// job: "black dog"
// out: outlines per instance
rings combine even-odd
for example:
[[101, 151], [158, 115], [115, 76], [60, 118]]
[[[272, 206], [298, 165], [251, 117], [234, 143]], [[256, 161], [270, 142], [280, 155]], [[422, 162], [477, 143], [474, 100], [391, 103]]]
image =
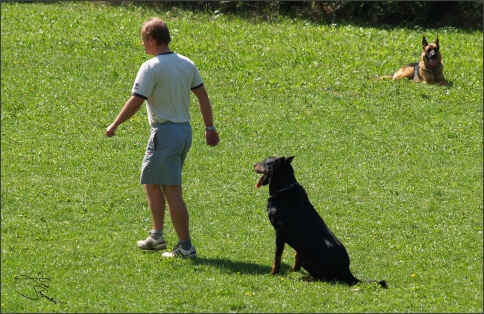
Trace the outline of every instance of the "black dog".
[[[330, 282], [342, 282], [352, 286], [362, 281], [353, 276], [349, 268], [350, 260], [347, 252], [344, 246], [333, 234], [310, 202], [304, 188], [296, 180], [291, 163], [294, 157], [270, 157], [254, 165], [255, 172], [263, 174], [256, 186], [269, 185], [269, 196], [267, 206], [268, 217], [276, 232], [276, 248], [275, 257], [271, 273], [273, 275], [278, 273], [280, 268], [282, 255], [285, 243], [291, 246], [296, 252], [294, 264], [290, 271], [299, 271], [302, 266], [315, 279]], [[387, 288], [386, 282], [383, 280], [378, 282], [382, 287]]]

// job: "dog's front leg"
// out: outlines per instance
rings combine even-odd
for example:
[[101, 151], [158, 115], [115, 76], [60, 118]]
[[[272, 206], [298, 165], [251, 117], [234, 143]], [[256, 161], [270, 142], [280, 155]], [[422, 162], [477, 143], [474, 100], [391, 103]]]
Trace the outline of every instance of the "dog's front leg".
[[291, 269], [289, 270], [292, 271], [300, 271], [301, 267], [300, 260], [299, 262], [298, 252], [296, 251], [294, 258], [294, 263]]
[[439, 73], [441, 74], [436, 74], [436, 78], [435, 79], [438, 84], [448, 86], [449, 84], [445, 79], [443, 75], [443, 73]]
[[274, 261], [271, 273], [271, 275], [275, 275], [275, 274], [279, 273], [280, 268], [281, 264], [282, 254], [284, 250], [284, 247], [285, 243], [283, 238], [280, 234], [280, 232], [276, 231], [276, 248]]

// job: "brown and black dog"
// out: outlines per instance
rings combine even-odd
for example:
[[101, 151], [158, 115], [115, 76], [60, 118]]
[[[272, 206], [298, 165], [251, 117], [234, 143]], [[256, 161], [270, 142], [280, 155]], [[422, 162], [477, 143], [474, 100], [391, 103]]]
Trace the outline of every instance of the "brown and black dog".
[[[328, 228], [309, 200], [304, 188], [297, 182], [291, 164], [294, 157], [270, 157], [254, 165], [254, 170], [262, 176], [255, 187], [269, 184], [269, 196], [267, 206], [268, 217], [275, 230], [276, 236], [276, 250], [271, 275], [277, 274], [280, 270], [282, 254], [286, 243], [296, 251], [295, 261], [291, 271], [298, 271], [303, 267], [313, 279], [329, 282], [341, 282], [353, 286], [361, 281], [353, 276], [350, 270], [350, 261], [349, 256], [344, 246]], [[382, 280], [377, 283], [386, 288], [386, 282]]]
[[424, 35], [422, 41], [423, 50], [421, 54], [421, 61], [418, 63], [412, 63], [404, 66], [395, 73], [392, 78], [395, 80], [406, 78], [416, 81], [432, 84], [449, 85], [445, 79], [443, 73], [443, 69], [442, 56], [440, 50], [438, 35], [433, 44], [429, 44]]

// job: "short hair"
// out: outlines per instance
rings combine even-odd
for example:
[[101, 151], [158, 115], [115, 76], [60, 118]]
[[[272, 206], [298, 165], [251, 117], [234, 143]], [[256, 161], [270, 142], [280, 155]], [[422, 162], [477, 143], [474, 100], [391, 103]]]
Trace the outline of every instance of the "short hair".
[[170, 33], [168, 28], [166, 24], [160, 19], [156, 17], [153, 17], [144, 22], [142, 29], [142, 35], [144, 31], [146, 36], [151, 36], [155, 40], [158, 45], [164, 44], [168, 45], [171, 41]]

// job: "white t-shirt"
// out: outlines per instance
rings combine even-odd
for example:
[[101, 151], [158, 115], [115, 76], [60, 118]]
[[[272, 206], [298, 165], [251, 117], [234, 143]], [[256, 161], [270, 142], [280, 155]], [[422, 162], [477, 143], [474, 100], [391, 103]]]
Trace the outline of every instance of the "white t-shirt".
[[132, 90], [132, 94], [146, 99], [146, 106], [150, 125], [167, 122], [180, 123], [184, 123], [190, 121], [189, 107], [190, 103], [190, 91], [204, 85], [200, 74], [194, 63], [186, 57], [173, 52], [158, 55], [144, 63], [139, 70]]

